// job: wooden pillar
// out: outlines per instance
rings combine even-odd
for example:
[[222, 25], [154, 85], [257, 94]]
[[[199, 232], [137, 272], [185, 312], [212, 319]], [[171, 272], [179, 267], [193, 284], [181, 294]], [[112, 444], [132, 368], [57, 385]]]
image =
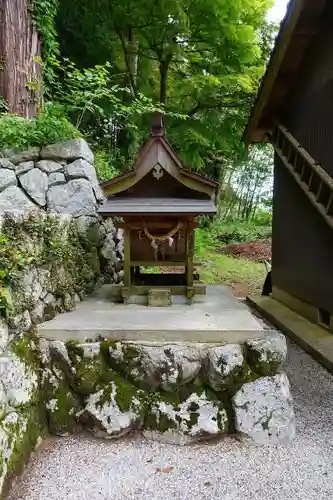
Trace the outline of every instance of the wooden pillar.
[[185, 269], [186, 277], [187, 297], [192, 301], [194, 294], [194, 289], [193, 285], [194, 281], [193, 273], [194, 271], [193, 267], [194, 247], [194, 232], [188, 223], [186, 231], [186, 264]]
[[124, 286], [123, 285], [122, 295], [124, 303], [128, 303], [128, 299], [130, 294], [131, 278], [131, 265], [130, 267], [131, 262], [130, 257], [131, 259], [130, 250], [130, 228], [125, 225], [124, 232], [124, 276], [123, 280]]

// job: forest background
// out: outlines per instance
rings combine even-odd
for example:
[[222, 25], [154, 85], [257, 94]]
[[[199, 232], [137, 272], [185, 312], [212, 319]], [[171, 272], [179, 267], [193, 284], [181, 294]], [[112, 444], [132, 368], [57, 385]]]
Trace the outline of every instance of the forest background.
[[[273, 152], [269, 145], [252, 146], [247, 152], [241, 138], [273, 45], [278, 26], [268, 15], [274, 3], [270, 0], [114, 0], [0, 0], [0, 149], [39, 146], [81, 136], [89, 142], [95, 154], [95, 164], [100, 181], [129, 169], [140, 145], [147, 136], [150, 116], [155, 110], [163, 113], [167, 137], [186, 167], [219, 182], [218, 213], [214, 220], [202, 219], [197, 241], [197, 253], [215, 264], [215, 275], [211, 274], [212, 265], [206, 266], [206, 281], [228, 280], [223, 245], [264, 239], [266, 246], [271, 230]], [[247, 283], [260, 278], [263, 271], [262, 264], [243, 262], [234, 269], [247, 267]]]

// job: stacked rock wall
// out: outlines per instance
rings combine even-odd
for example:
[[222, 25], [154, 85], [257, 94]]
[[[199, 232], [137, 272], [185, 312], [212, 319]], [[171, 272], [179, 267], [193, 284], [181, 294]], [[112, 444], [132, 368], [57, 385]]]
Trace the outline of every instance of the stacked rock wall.
[[[96, 214], [99, 204], [103, 202], [103, 195], [98, 182], [93, 164], [93, 154], [84, 140], [80, 139], [60, 144], [52, 145], [40, 150], [35, 148], [25, 152], [3, 151], [0, 155], [0, 232], [2, 239], [4, 277], [0, 278], [6, 288], [6, 292], [12, 294], [11, 303], [14, 307], [10, 319], [13, 329], [27, 330], [31, 322], [35, 323], [51, 317], [58, 312], [70, 309], [84, 292], [92, 290], [97, 281], [101, 278], [109, 282], [116, 283], [122, 280], [121, 261], [123, 257], [122, 235], [116, 231], [111, 219], [105, 221]], [[17, 311], [17, 318], [11, 317]]]
[[16, 212], [27, 213], [34, 211], [65, 215], [75, 220], [80, 231], [85, 233], [92, 225], [96, 231], [96, 226], [100, 226], [100, 239], [97, 243], [102, 269], [110, 282], [117, 282], [122, 279], [122, 272], [118, 262], [123, 259], [123, 250], [122, 233], [116, 231], [111, 220], [104, 222], [97, 214], [98, 207], [103, 201], [104, 197], [98, 182], [93, 162], [94, 156], [87, 143], [82, 139], [77, 139], [39, 149], [35, 148], [22, 152], [7, 150], [0, 151], [0, 214]]
[[94, 342], [81, 344], [73, 342], [42, 341], [46, 364], [45, 379], [48, 390], [47, 415], [49, 427], [55, 433], [71, 432], [80, 429], [87, 429], [97, 436], [112, 438], [122, 436], [134, 430], [142, 430], [145, 437], [181, 444], [191, 443], [203, 439], [238, 433], [260, 443], [277, 443], [291, 441], [295, 431], [293, 410], [288, 379], [283, 371], [287, 350], [285, 336], [275, 331], [268, 331], [263, 338], [248, 341], [243, 345], [233, 344], [215, 347], [178, 345], [155, 346], [123, 342]]
[[44, 396], [41, 390], [41, 385], [43, 369], [39, 359], [38, 341], [34, 340], [32, 335], [10, 336], [7, 326], [0, 317], [0, 499], [5, 487], [20, 469], [33, 450], [38, 447], [48, 433]]
[[[24, 460], [49, 431], [47, 424], [47, 409], [44, 402], [49, 390], [44, 384], [46, 370], [33, 327], [38, 323], [50, 319], [58, 313], [70, 310], [101, 281], [121, 282], [122, 236], [116, 231], [112, 220], [102, 220], [97, 213], [98, 206], [104, 200], [93, 165], [93, 154], [84, 140], [74, 140], [66, 143], [50, 146], [40, 150], [35, 148], [25, 152], [3, 151], [0, 155], [0, 498], [3, 484], [8, 481]], [[47, 377], [48, 384], [56, 384], [56, 379]]]

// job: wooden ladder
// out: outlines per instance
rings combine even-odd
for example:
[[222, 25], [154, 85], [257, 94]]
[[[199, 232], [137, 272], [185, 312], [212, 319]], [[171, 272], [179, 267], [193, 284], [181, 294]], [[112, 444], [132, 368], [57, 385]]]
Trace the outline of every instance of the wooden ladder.
[[276, 123], [270, 138], [277, 155], [313, 205], [325, 220], [329, 226], [333, 229], [333, 179], [311, 156], [292, 135], [285, 127], [278, 123]]

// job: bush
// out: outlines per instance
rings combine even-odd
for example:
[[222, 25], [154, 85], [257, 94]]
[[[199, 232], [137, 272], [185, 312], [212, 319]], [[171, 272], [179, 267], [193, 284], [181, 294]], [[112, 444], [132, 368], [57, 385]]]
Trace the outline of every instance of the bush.
[[113, 165], [112, 159], [107, 151], [103, 149], [98, 149], [95, 153], [95, 159], [94, 163], [98, 179], [102, 182], [110, 179], [115, 176], [119, 174], [119, 170]]
[[225, 244], [240, 243], [254, 241], [258, 239], [269, 238], [271, 235], [271, 226], [267, 224], [263, 225], [258, 224], [254, 222], [235, 221], [235, 222], [224, 225], [221, 226], [217, 232], [217, 237], [218, 241]]
[[271, 237], [271, 217], [269, 213], [267, 217], [262, 216], [260, 219], [252, 221], [252, 222], [236, 220], [230, 221], [224, 221], [217, 218], [210, 222], [208, 218], [200, 218], [200, 227], [196, 232], [196, 247], [198, 252], [205, 248], [213, 248], [223, 244], [232, 244], [243, 243]]
[[79, 132], [69, 121], [66, 117], [62, 106], [56, 105], [50, 103], [45, 106], [44, 111], [34, 119], [27, 119], [16, 115], [6, 114], [0, 115], [0, 142], [1, 148], [19, 149], [23, 150], [33, 146], [42, 147], [49, 144], [52, 144], [79, 137], [81, 136]]

